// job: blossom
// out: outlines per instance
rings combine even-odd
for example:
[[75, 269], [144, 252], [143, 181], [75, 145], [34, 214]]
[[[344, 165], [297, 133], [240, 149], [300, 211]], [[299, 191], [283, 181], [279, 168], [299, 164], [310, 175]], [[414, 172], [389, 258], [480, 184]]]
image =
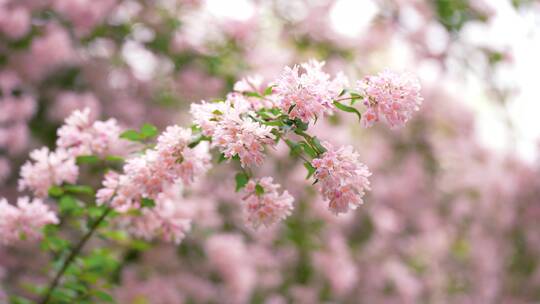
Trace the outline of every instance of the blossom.
[[329, 209], [336, 214], [345, 213], [352, 209], [353, 210], [363, 203], [362, 197], [364, 196], [365, 190], [370, 190], [370, 184], [368, 178], [371, 174], [366, 165], [360, 162], [359, 155], [355, 152], [351, 146], [336, 148], [328, 143], [324, 143], [324, 146], [327, 150], [321, 157], [313, 160], [312, 165], [316, 169], [314, 176], [318, 181], [318, 187], [324, 199], [329, 201]]
[[215, 103], [209, 103], [203, 102], [197, 105], [192, 105], [191, 112], [194, 117], [194, 122], [201, 127], [203, 135], [212, 136], [212, 147], [218, 147], [221, 152], [228, 158], [238, 156], [243, 167], [247, 167], [257, 165], [261, 165], [264, 157], [263, 151], [265, 145], [274, 144], [273, 136], [271, 127], [263, 125], [249, 117], [250, 111], [250, 104], [243, 99], [233, 98], [228, 98], [225, 102]]
[[64, 150], [60, 149], [52, 152], [46, 147], [34, 150], [30, 154], [30, 160], [25, 163], [21, 168], [20, 174], [19, 187], [20, 191], [27, 189], [33, 191], [36, 196], [41, 197], [47, 196], [49, 188], [55, 185], [60, 185], [65, 182], [68, 183], [75, 183], [77, 179], [79, 171], [74, 158]]
[[168, 185], [164, 191], [159, 194], [155, 200], [155, 206], [150, 208], [143, 208], [140, 216], [128, 216], [121, 219], [122, 223], [130, 233], [137, 237], [140, 237], [149, 240], [159, 237], [166, 241], [172, 242], [178, 244], [182, 241], [186, 233], [190, 231], [195, 208], [190, 204], [182, 201], [181, 192], [181, 185], [176, 184], [172, 185]]
[[[343, 76], [331, 80], [329, 75], [321, 70], [325, 63], [312, 60], [299, 66], [286, 67], [276, 82], [273, 90], [277, 96], [281, 110], [289, 114], [289, 117], [293, 119], [298, 118], [307, 124], [311, 120], [321, 117], [325, 114], [331, 114], [333, 109], [333, 100], [338, 96], [346, 82]], [[300, 67], [305, 71], [300, 74]]]
[[44, 226], [48, 224], [57, 224], [59, 221], [55, 213], [50, 210], [40, 199], [35, 199], [31, 201], [28, 197], [20, 197], [17, 202], [17, 206], [10, 205], [5, 199], [0, 199], [0, 243], [5, 244], [10, 244], [15, 242], [21, 238], [32, 240], [40, 238], [40, 234], [39, 230]]
[[93, 121], [90, 117], [90, 109], [86, 107], [83, 111], [76, 110], [65, 120], [65, 124], [58, 131], [57, 146], [65, 150], [74, 157], [85, 155], [96, 155], [100, 156], [113, 155], [125, 155], [129, 150], [127, 146], [129, 142], [120, 138], [121, 129], [113, 118], [106, 121]]
[[358, 83], [359, 90], [364, 97], [363, 101], [368, 110], [363, 114], [361, 123], [364, 127], [368, 127], [372, 126], [374, 122], [379, 121], [381, 116], [393, 128], [402, 127], [411, 117], [414, 112], [418, 111], [423, 99], [420, 93], [420, 84], [418, 79], [409, 73], [397, 73], [389, 71], [385, 71], [375, 76], [368, 76]]
[[249, 225], [256, 229], [262, 225], [267, 227], [279, 221], [283, 220], [290, 215], [293, 209], [293, 197], [286, 191], [280, 194], [278, 191], [280, 184], [274, 184], [272, 177], [265, 177], [257, 180], [250, 180], [246, 185], [243, 191], [244, 210], [246, 221]]
[[121, 213], [133, 208], [139, 208], [142, 198], [156, 199], [166, 186], [175, 183], [180, 180], [186, 185], [190, 184], [210, 168], [210, 157], [207, 144], [201, 143], [193, 148], [189, 148], [191, 137], [191, 130], [182, 128], [178, 126], [170, 126], [158, 137], [156, 148], [146, 150], [143, 154], [127, 159], [123, 168], [124, 174], [108, 173], [103, 183], [103, 188], [97, 191], [97, 200], [98, 204], [109, 204]]

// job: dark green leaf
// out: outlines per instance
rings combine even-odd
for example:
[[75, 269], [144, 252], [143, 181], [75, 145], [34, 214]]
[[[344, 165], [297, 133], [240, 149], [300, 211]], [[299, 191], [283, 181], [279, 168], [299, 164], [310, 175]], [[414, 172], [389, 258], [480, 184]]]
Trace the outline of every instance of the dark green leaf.
[[306, 179], [308, 179], [314, 174], [316, 170], [311, 164], [311, 163], [308, 162], [304, 162], [304, 165], [305, 167], [308, 171], [308, 176], [307, 174]]
[[146, 198], [142, 198], [141, 202], [141, 206], [144, 207], [151, 208], [155, 207], [155, 201], [152, 199]]
[[241, 189], [247, 184], [249, 180], [249, 176], [246, 173], [240, 172], [238, 173], [237, 173], [235, 177], [236, 185], [236, 190], [237, 192]]
[[336, 101], [334, 101], [334, 105], [339, 109], [343, 111], [351, 113], [355, 113], [358, 117], [360, 121], [361, 119], [361, 114], [356, 108], [348, 106]]
[[61, 212], [64, 213], [68, 213], [78, 208], [79, 206], [77, 202], [72, 196], [68, 195], [63, 195], [65, 196], [62, 196], [59, 202], [59, 207]]
[[50, 187], [48, 192], [50, 197], [60, 197], [64, 192], [64, 191], [61, 187], [57, 186], [53, 186], [51, 187]]
[[114, 300], [112, 296], [107, 293], [103, 291], [98, 291], [100, 290], [94, 292], [94, 293], [96, 297], [103, 301], [111, 303], [114, 303]]
[[265, 191], [263, 187], [259, 184], [258, 183], [255, 187], [255, 191], [257, 195], [261, 195], [264, 194]]
[[94, 191], [92, 187], [85, 185], [65, 185], [64, 188], [65, 191], [68, 192], [76, 194], [82, 194], [93, 195], [94, 193]]
[[310, 156], [310, 157], [315, 158], [319, 155], [317, 153], [308, 143], [304, 142], [300, 142], [300, 146], [303, 148], [304, 152]]
[[97, 156], [93, 155], [81, 155], [83, 156], [78, 156], [76, 159], [77, 164], [94, 164], [98, 162], [99, 162], [99, 158]]

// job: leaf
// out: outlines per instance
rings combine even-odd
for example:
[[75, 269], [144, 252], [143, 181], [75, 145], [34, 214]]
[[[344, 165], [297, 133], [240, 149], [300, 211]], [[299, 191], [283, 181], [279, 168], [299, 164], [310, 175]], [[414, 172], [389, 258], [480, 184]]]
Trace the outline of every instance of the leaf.
[[68, 195], [63, 195], [65, 196], [62, 196], [59, 202], [59, 207], [61, 212], [64, 213], [69, 213], [78, 208], [79, 206], [77, 202], [72, 196]]
[[48, 192], [49, 196], [54, 197], [60, 197], [64, 192], [64, 191], [61, 187], [57, 186], [54, 186], [50, 187]]
[[268, 86], [264, 91], [264, 93], [262, 94], [266, 95], [264, 96], [271, 95], [273, 90], [273, 86]]
[[307, 170], [308, 172], [308, 176], [307, 174], [306, 179], [309, 179], [316, 171], [316, 169], [311, 165], [312, 164], [308, 162], [304, 162], [304, 166]]
[[94, 292], [95, 296], [99, 298], [101, 300], [107, 302], [114, 303], [114, 300], [112, 296], [107, 293], [99, 290]]
[[262, 97], [259, 93], [255, 92], [245, 92], [243, 93], [245, 96], [252, 97], [262, 98]]
[[300, 146], [303, 148], [304, 152], [310, 156], [310, 157], [315, 158], [318, 156], [316, 151], [308, 144], [305, 142], [299, 142]]
[[217, 163], [218, 161], [218, 164], [222, 163], [223, 161], [227, 160], [227, 158], [224, 153], [221, 153], [219, 157]]
[[98, 162], [99, 162], [99, 158], [97, 156], [93, 155], [80, 155], [82, 156], [78, 156], [76, 159], [77, 164], [94, 164]]
[[260, 196], [260, 195], [264, 194], [265, 190], [264, 189], [260, 184], [258, 184], [255, 186], [255, 190], [256, 194]]
[[144, 123], [146, 124], [143, 124], [140, 130], [140, 135], [145, 139], [151, 138], [157, 135], [158, 133], [158, 129], [153, 125], [148, 123]]
[[287, 139], [285, 141], [291, 150], [290, 154], [293, 156], [296, 156], [301, 155], [302, 149], [300, 145], [300, 144], [297, 143]]
[[358, 114], [357, 115], [359, 119], [360, 121], [361, 119], [361, 114], [356, 108], [348, 106], [336, 101], [334, 101], [334, 105], [339, 109], [346, 112]]
[[82, 194], [93, 195], [94, 193], [94, 191], [92, 187], [85, 185], [65, 185], [63, 189], [67, 192], [78, 194]]
[[132, 130], [127, 130], [120, 135], [120, 138], [132, 141], [136, 141], [137, 142], [142, 140], [141, 136], [138, 131]]
[[249, 176], [246, 173], [240, 172], [238, 173], [237, 173], [235, 177], [236, 185], [236, 192], [237, 192], [241, 189], [247, 184], [249, 180]]
[[152, 199], [146, 198], [142, 198], [141, 202], [141, 206], [144, 207], [151, 208], [155, 207], [155, 201]]
[[124, 158], [120, 156], [112, 155], [108, 155], [110, 156], [106, 156], [105, 160], [111, 162], [123, 162], [124, 160]]
[[328, 149], [324, 148], [317, 137], [313, 137], [312, 139], [312, 143], [317, 150], [321, 153], [325, 153], [327, 150]]

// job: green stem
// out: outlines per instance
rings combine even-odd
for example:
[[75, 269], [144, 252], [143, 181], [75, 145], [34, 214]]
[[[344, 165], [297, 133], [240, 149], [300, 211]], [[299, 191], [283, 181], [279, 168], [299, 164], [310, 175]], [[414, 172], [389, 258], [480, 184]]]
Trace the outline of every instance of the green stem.
[[62, 277], [71, 263], [72, 263], [79, 254], [85, 245], [100, 225], [112, 210], [109, 206], [103, 213], [92, 225], [89, 230], [82, 238], [77, 244], [71, 252], [54, 278], [51, 282], [44, 296], [39, 302], [41, 304], [48, 304], [53, 292], [59, 284]]

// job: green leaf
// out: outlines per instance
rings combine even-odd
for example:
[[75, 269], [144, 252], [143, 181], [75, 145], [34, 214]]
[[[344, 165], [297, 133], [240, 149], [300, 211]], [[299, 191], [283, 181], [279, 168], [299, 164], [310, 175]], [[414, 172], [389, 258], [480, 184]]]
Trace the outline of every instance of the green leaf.
[[140, 135], [145, 139], [151, 138], [157, 135], [158, 133], [158, 129], [153, 125], [148, 123], [144, 123], [146, 124], [143, 124], [140, 130]]
[[57, 186], [54, 186], [50, 187], [48, 192], [49, 196], [54, 197], [60, 197], [64, 192], [64, 191], [61, 187]]
[[273, 90], [273, 86], [268, 86], [264, 91], [264, 93], [262, 94], [266, 95], [264, 96], [271, 95]]
[[302, 149], [300, 145], [299, 144], [288, 139], [285, 140], [285, 141], [291, 150], [290, 153], [292, 156], [296, 156], [301, 155]]
[[265, 190], [264, 189], [260, 184], [258, 184], [255, 186], [255, 190], [256, 194], [260, 196], [260, 195], [264, 194]]
[[94, 193], [94, 191], [92, 187], [85, 185], [65, 185], [64, 188], [65, 191], [70, 193], [79, 194], [93, 195]]
[[83, 156], [78, 156], [76, 159], [76, 161], [78, 165], [85, 164], [94, 164], [98, 162], [99, 162], [99, 158], [97, 156], [93, 155], [81, 155]]
[[142, 198], [141, 202], [141, 206], [144, 207], [151, 208], [155, 207], [155, 201], [152, 199], [146, 198]]
[[78, 208], [79, 206], [77, 202], [72, 196], [68, 195], [63, 195], [65, 196], [62, 196], [59, 202], [59, 207], [61, 212], [64, 213], [69, 213]]
[[97, 290], [99, 291], [95, 291], [94, 293], [96, 297], [103, 301], [111, 303], [114, 303], [114, 300], [112, 296], [107, 293], [103, 291]]
[[245, 96], [252, 97], [262, 98], [263, 96], [262, 97], [259, 93], [255, 92], [245, 92], [243, 93]]
[[110, 155], [108, 156], [106, 156], [105, 160], [111, 162], [123, 162], [124, 160], [124, 158], [120, 156]]
[[236, 185], [236, 192], [237, 192], [241, 189], [247, 184], [249, 180], [249, 176], [246, 173], [240, 172], [238, 173], [237, 173], [235, 177]]
[[218, 161], [218, 164], [222, 163], [223, 161], [227, 160], [227, 158], [224, 153], [221, 153], [219, 157], [217, 163]]
[[348, 106], [336, 101], [334, 101], [334, 105], [339, 109], [343, 111], [351, 113], [355, 113], [358, 117], [360, 121], [361, 119], [361, 114], [356, 108]]
[[318, 156], [317, 152], [308, 144], [305, 142], [299, 142], [300, 146], [303, 148], [304, 152], [310, 156], [310, 157], [315, 158]]
[[141, 141], [141, 136], [138, 131], [132, 130], [127, 130], [120, 135], [120, 139], [121, 138], [132, 141]]
[[313, 137], [312, 139], [312, 143], [317, 150], [321, 153], [325, 153], [327, 150], [328, 149], [324, 148], [317, 137]]
[[308, 162], [304, 162], [304, 166], [307, 170], [308, 172], [308, 176], [307, 174], [306, 179], [308, 179], [314, 174], [316, 170], [312, 165], [312, 164]]

